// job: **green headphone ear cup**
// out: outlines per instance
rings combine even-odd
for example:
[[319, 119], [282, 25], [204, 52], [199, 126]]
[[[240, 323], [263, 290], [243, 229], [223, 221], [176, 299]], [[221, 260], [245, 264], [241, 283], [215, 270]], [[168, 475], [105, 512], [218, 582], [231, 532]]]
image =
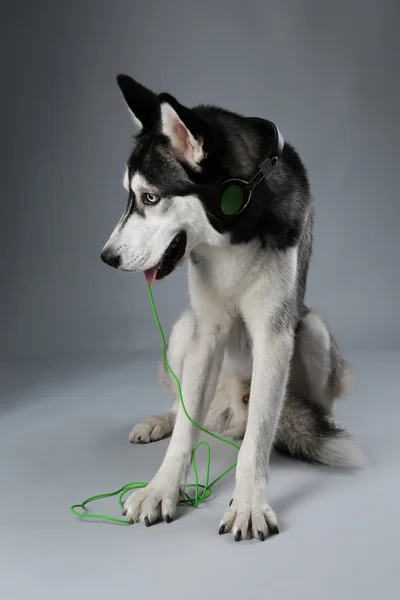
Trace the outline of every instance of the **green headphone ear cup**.
[[243, 198], [244, 194], [243, 189], [240, 185], [234, 184], [230, 184], [224, 191], [222, 195], [221, 202], [221, 208], [223, 213], [227, 215], [234, 215], [239, 211], [243, 204]]

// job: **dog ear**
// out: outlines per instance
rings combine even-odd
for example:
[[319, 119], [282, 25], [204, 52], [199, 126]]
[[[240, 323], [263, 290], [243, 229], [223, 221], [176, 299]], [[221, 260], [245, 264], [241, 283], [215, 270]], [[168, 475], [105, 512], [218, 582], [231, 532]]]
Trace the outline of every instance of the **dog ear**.
[[120, 73], [117, 77], [117, 82], [122, 93], [136, 127], [140, 130], [147, 129], [151, 129], [159, 120], [160, 116], [159, 109], [158, 96], [153, 92], [142, 85], [129, 76]]
[[211, 132], [209, 127], [206, 122], [193, 111], [179, 104], [173, 97], [168, 94], [162, 94], [159, 96], [161, 120], [161, 130], [163, 134], [169, 138], [172, 147], [178, 159], [189, 163], [193, 168], [198, 169], [201, 162], [207, 155], [207, 150], [211, 136]]

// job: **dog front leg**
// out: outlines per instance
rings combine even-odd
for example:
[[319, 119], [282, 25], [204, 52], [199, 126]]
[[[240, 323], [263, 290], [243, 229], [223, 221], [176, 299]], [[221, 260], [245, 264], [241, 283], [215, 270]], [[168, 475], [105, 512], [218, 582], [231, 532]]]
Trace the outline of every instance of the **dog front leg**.
[[270, 453], [283, 401], [288, 375], [290, 358], [294, 342], [291, 334], [287, 331], [272, 335], [266, 329], [254, 333], [254, 361], [247, 427], [239, 455], [236, 473], [236, 483], [231, 504], [220, 524], [220, 533], [231, 531], [237, 541], [254, 537], [264, 540], [269, 534], [278, 533], [277, 518], [267, 499], [267, 476]]
[[236, 472], [236, 483], [231, 504], [220, 524], [220, 533], [231, 531], [237, 541], [253, 537], [263, 540], [271, 533], [278, 533], [277, 517], [267, 501], [267, 475], [270, 454], [284, 398], [288, 378], [290, 361], [294, 346], [293, 313], [295, 295], [296, 251], [292, 250], [287, 253], [280, 253], [271, 257], [270, 268], [241, 299], [241, 311], [252, 339], [253, 365], [247, 426], [243, 441], [239, 454]]
[[[192, 452], [196, 439], [198, 430], [193, 426], [180, 405], [173, 432], [163, 463], [153, 479], [148, 486], [135, 492], [130, 496], [125, 504], [125, 510], [129, 519], [134, 522], [142, 522], [148, 526], [162, 519], [169, 522], [174, 518], [181, 493], [185, 485]], [[193, 338], [184, 361], [182, 383], [182, 394], [188, 414], [196, 422], [203, 421], [215, 392], [221, 368], [228, 329], [223, 331], [220, 325], [201, 329]]]

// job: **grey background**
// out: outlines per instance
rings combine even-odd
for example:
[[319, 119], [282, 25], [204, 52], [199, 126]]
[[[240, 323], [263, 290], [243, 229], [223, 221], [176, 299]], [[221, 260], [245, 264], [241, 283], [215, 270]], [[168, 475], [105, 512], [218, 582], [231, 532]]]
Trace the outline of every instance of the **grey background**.
[[[2, 104], [4, 150], [2, 203], [3, 219], [2, 351], [19, 358], [119, 353], [159, 346], [159, 340], [149, 308], [144, 277], [117, 273], [99, 262], [100, 251], [126, 204], [121, 179], [131, 140], [131, 122], [114, 79], [117, 72], [127, 72], [156, 91], [169, 91], [188, 106], [201, 102], [218, 103], [241, 112], [275, 120], [288, 140], [295, 144], [308, 167], [316, 203], [315, 251], [309, 278], [309, 303], [327, 317], [344, 348], [399, 348], [400, 339], [398, 258], [400, 254], [398, 172], [398, 108], [400, 100], [398, 22], [400, 12], [397, 1], [223, 1], [82, 2], [74, 0], [67, 2], [9, 2], [4, 6], [2, 39], [5, 68]], [[185, 303], [186, 280], [184, 271], [156, 287], [156, 300], [167, 331]]]
[[[146, 597], [251, 598], [373, 600], [400, 596], [398, 569], [400, 529], [398, 514], [400, 448], [399, 383], [400, 360], [398, 194], [399, 4], [394, 0], [180, 1], [12, 1], [2, 3], [0, 41], [2, 68], [1, 118], [2, 122], [1, 268], [0, 459], [0, 596], [6, 598], [108, 598], [121, 595]], [[121, 177], [130, 145], [131, 122], [115, 82], [117, 72], [127, 72], [156, 91], [169, 91], [184, 103], [210, 102], [276, 121], [285, 136], [298, 148], [309, 170], [316, 202], [315, 252], [310, 272], [308, 300], [327, 318], [356, 373], [356, 385], [349, 398], [337, 404], [337, 419], [354, 435], [369, 458], [369, 467], [358, 473], [345, 473], [275, 458], [272, 462], [269, 500], [278, 513], [281, 534], [265, 543], [234, 543], [230, 536], [217, 536], [218, 523], [232, 495], [233, 473], [216, 486], [212, 499], [197, 510], [184, 510], [174, 524], [128, 528], [72, 517], [68, 507], [90, 495], [116, 489], [129, 480], [149, 480], [161, 462], [167, 441], [143, 447], [128, 444], [129, 429], [138, 420], [166, 409], [171, 401], [157, 389], [153, 370], [160, 348], [143, 276], [129, 276], [106, 267], [100, 260], [100, 251], [126, 204]], [[166, 331], [187, 301], [184, 270], [155, 287], [155, 299]], [[212, 443], [212, 476], [216, 476], [236, 459], [233, 449]], [[118, 517], [119, 511], [114, 498], [90, 509]], [[203, 482], [205, 458], [197, 459]]]

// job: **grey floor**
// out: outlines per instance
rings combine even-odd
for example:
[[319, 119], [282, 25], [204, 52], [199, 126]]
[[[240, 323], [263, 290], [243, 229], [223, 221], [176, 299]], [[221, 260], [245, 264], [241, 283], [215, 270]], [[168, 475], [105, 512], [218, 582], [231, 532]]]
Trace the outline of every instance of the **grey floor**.
[[[157, 468], [167, 445], [165, 441], [147, 446], [132, 446], [127, 439], [133, 422], [168, 407], [169, 401], [156, 387], [153, 374], [155, 356], [142, 357], [131, 364], [106, 364], [100, 361], [80, 365], [8, 367], [3, 371], [0, 430], [0, 597], [13, 600], [21, 598], [64, 599], [134, 597], [245, 598], [369, 600], [400, 597], [400, 468], [400, 353], [350, 353], [356, 371], [356, 387], [350, 398], [340, 401], [337, 411], [340, 421], [355, 434], [371, 462], [363, 472], [347, 473], [314, 467], [274, 457], [271, 470], [270, 499], [280, 519], [281, 534], [265, 542], [234, 542], [229, 535], [217, 536], [218, 523], [229, 500], [233, 476], [217, 486], [213, 498], [198, 509], [183, 509], [177, 521], [147, 529], [142, 526], [120, 526], [97, 521], [81, 520], [69, 513], [69, 506], [92, 494], [110, 491], [131, 480], [148, 480]], [[212, 470], [215, 475], [236, 459], [234, 450], [213, 442]], [[119, 516], [116, 500], [107, 500], [92, 507], [98, 511]]]

